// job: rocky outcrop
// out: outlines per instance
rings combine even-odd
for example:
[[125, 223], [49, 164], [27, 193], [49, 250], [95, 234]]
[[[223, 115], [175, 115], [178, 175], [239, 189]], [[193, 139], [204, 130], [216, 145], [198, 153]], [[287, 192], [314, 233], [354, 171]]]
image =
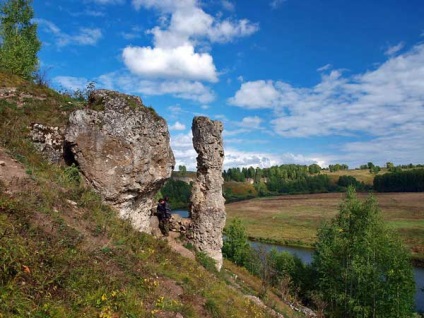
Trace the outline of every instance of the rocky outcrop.
[[46, 126], [42, 124], [36, 123], [32, 123], [30, 129], [30, 137], [33, 143], [37, 150], [41, 152], [50, 162], [59, 163], [63, 158], [64, 131], [64, 128]]
[[216, 261], [217, 268], [220, 269], [222, 265], [222, 232], [225, 224], [226, 216], [224, 203], [225, 201], [222, 192], [223, 179], [222, 176], [222, 168], [224, 156], [222, 137], [223, 126], [221, 122], [217, 121], [213, 121], [206, 117], [195, 117], [192, 124], [193, 144], [195, 149], [198, 154], [197, 161], [197, 176], [193, 185], [190, 211], [192, 222], [191, 239], [196, 249], [204, 252]]
[[72, 154], [74, 160], [86, 178], [103, 197], [106, 202], [116, 208], [122, 218], [129, 219], [134, 227], [141, 231], [150, 233], [150, 210], [153, 204], [153, 197], [171, 175], [175, 163], [174, 156], [170, 147], [168, 127], [164, 119], [156, 114], [154, 110], [143, 105], [140, 98], [106, 90], [96, 90], [90, 95], [87, 109], [74, 111], [70, 116], [65, 136], [65, 150]]

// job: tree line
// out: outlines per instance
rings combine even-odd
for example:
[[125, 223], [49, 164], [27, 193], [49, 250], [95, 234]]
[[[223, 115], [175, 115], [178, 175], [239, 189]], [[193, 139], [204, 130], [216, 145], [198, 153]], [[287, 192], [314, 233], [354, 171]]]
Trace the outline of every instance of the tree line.
[[[383, 175], [377, 175], [382, 168], [373, 164], [371, 161], [366, 164], [361, 166], [360, 169], [365, 169], [374, 175], [374, 185], [368, 185], [363, 182], [359, 182], [355, 177], [347, 175], [340, 175], [336, 181], [327, 174], [322, 174], [323, 168], [316, 164], [308, 165], [303, 165], [289, 164], [264, 168], [230, 168], [222, 173], [225, 181], [245, 182], [250, 181], [253, 185], [257, 196], [265, 196], [285, 194], [317, 193], [334, 192], [345, 192], [348, 186], [353, 186], [359, 191], [369, 191], [371, 190], [384, 192], [391, 191], [397, 192], [416, 191], [423, 191], [423, 182], [422, 177], [424, 165], [401, 165], [395, 166], [392, 162], [387, 162], [385, 168], [387, 172]], [[335, 164], [329, 166], [328, 171], [344, 171], [348, 169], [348, 166], [344, 164]], [[228, 201], [233, 201], [243, 199], [241, 195], [235, 196], [228, 191], [224, 193]], [[252, 197], [252, 191], [244, 197]]]
[[380, 192], [424, 192], [424, 169], [411, 169], [413, 170], [401, 171], [397, 171], [389, 173], [383, 175], [379, 175], [374, 178], [373, 185], [374, 190]]
[[377, 203], [371, 195], [364, 203], [357, 199], [354, 188], [349, 187], [346, 198], [341, 206], [337, 216], [319, 229], [312, 264], [305, 265], [299, 258], [286, 252], [279, 252], [274, 249], [269, 251], [253, 248], [249, 243], [243, 226], [240, 220], [236, 219], [228, 226], [222, 251], [224, 256], [262, 279], [263, 293], [266, 296], [266, 289], [272, 287], [279, 290], [282, 296], [287, 299], [296, 299], [327, 317], [411, 317], [414, 310], [413, 306], [415, 287], [409, 253], [402, 244], [398, 236], [383, 223]]

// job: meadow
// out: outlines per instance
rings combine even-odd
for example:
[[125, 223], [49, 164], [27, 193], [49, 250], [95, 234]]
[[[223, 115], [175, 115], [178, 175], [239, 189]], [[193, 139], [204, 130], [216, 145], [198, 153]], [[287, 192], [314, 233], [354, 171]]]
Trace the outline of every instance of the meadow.
[[[241, 219], [248, 235], [251, 239], [271, 242], [284, 245], [312, 247], [316, 239], [317, 231], [320, 226], [335, 216], [344, 197], [345, 193], [325, 193], [321, 194], [289, 195], [284, 196], [260, 198], [226, 204], [227, 218], [227, 225], [236, 217]], [[409, 248], [416, 259], [424, 260], [424, 193], [380, 193], [374, 194], [379, 204], [383, 218], [391, 228], [398, 232], [405, 245]], [[358, 198], [365, 199], [368, 194], [358, 193]]]

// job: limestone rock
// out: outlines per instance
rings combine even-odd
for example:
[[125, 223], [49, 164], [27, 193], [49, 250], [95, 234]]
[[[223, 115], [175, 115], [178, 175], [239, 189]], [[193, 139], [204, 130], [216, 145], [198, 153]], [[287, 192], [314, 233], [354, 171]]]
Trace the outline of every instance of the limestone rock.
[[193, 245], [199, 250], [204, 252], [216, 261], [217, 268], [220, 269], [222, 265], [222, 232], [225, 225], [226, 216], [224, 204], [225, 200], [222, 194], [222, 187], [223, 183], [222, 172], [222, 168], [224, 156], [222, 137], [223, 126], [221, 122], [217, 121], [213, 121], [206, 117], [199, 116], [193, 119], [192, 129], [193, 135], [193, 144], [195, 149], [198, 154], [197, 161], [197, 175], [192, 189], [191, 204], [190, 211], [192, 220], [191, 231]]
[[33, 143], [37, 150], [41, 152], [50, 162], [59, 163], [63, 158], [64, 128], [46, 126], [42, 124], [36, 123], [32, 123], [30, 129], [30, 137]]
[[65, 138], [65, 148], [72, 153], [75, 161], [86, 178], [103, 197], [106, 202], [116, 208], [122, 218], [129, 219], [134, 227], [141, 231], [151, 233], [150, 219], [153, 197], [171, 175], [175, 161], [170, 145], [170, 140], [167, 125], [164, 119], [156, 114], [154, 110], [144, 106], [140, 98], [106, 90], [96, 90], [90, 95], [87, 109], [74, 111], [70, 116]]

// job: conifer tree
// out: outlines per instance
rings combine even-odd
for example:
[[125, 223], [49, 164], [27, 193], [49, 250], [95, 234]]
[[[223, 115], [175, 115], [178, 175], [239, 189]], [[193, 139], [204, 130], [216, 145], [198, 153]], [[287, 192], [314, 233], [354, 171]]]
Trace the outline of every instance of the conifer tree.
[[38, 61], [37, 54], [41, 46], [41, 42], [37, 39], [37, 25], [32, 21], [33, 17], [33, 10], [31, 6], [31, 0], [9, 0], [1, 2], [0, 9], [0, 66], [2, 70], [15, 74], [27, 79], [31, 78], [38, 67]]

